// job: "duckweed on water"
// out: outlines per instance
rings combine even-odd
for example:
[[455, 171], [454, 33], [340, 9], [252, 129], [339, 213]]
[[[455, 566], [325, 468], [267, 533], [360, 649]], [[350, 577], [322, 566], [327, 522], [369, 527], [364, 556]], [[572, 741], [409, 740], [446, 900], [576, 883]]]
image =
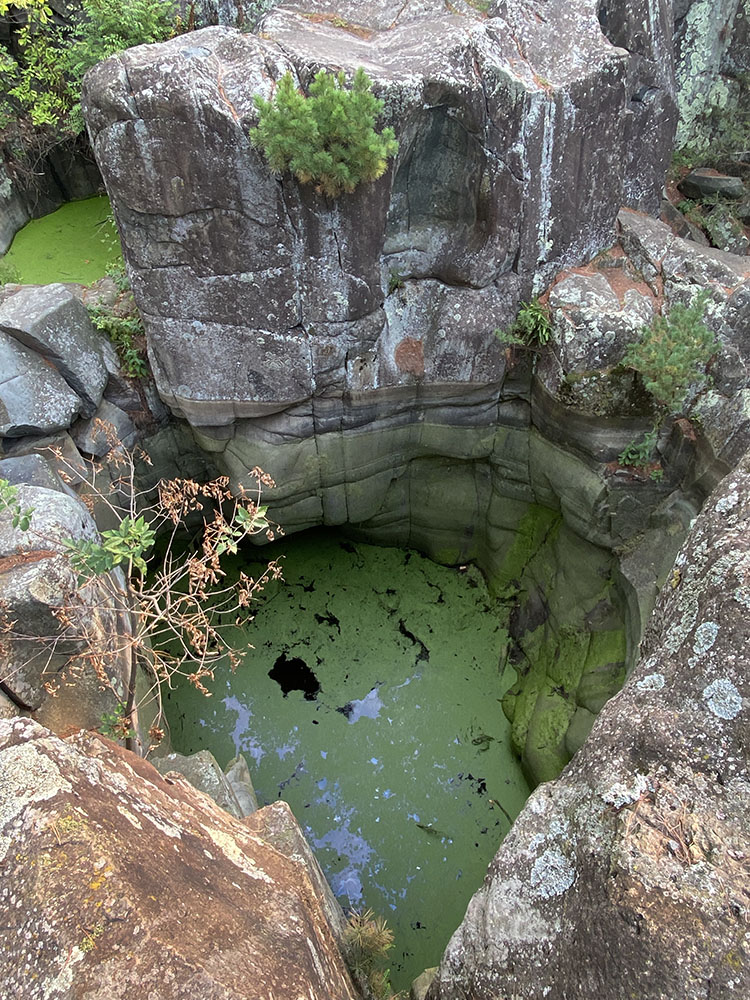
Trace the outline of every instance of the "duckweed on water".
[[425, 967], [436, 964], [498, 846], [530, 792], [509, 746], [509, 727], [499, 701], [516, 676], [513, 668], [501, 671], [507, 639], [500, 615], [477, 570], [440, 567], [414, 552], [354, 543], [328, 531], [287, 538], [262, 554], [268, 558], [284, 553], [284, 581], [267, 589], [244, 639], [255, 645], [235, 675], [218, 673], [210, 700], [186, 686], [173, 693], [167, 707], [173, 746], [186, 754], [208, 747], [224, 766], [239, 751], [247, 756], [261, 804], [281, 797], [290, 803], [342, 904], [383, 914], [394, 931], [395, 945], [389, 957], [393, 988], [404, 989]]
[[109, 200], [105, 195], [67, 203], [53, 213], [29, 222], [16, 235], [11, 246], [3, 259], [3, 263], [17, 274], [20, 282], [28, 284], [43, 284], [57, 282], [74, 282], [88, 284], [104, 276], [111, 267], [122, 261], [116, 228], [111, 217]]

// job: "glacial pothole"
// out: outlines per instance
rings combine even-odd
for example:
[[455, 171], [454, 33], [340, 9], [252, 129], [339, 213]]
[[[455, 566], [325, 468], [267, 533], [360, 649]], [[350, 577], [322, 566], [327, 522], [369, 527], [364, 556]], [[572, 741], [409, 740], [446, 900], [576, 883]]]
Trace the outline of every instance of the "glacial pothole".
[[291, 806], [343, 906], [369, 907], [387, 917], [397, 941], [390, 961], [394, 988], [405, 988], [423, 968], [436, 963], [504, 835], [529, 794], [529, 787], [510, 745], [510, 727], [500, 703], [517, 674], [505, 661], [508, 644], [503, 605], [491, 597], [478, 569], [442, 567], [415, 552], [351, 542], [332, 532], [316, 531], [285, 539], [268, 555], [284, 553], [284, 582], [268, 587], [245, 634], [236, 639], [254, 644], [235, 674], [219, 673], [209, 700], [185, 685], [167, 699], [172, 746], [185, 754], [208, 748], [224, 766], [237, 752], [246, 755], [261, 805], [283, 797]]

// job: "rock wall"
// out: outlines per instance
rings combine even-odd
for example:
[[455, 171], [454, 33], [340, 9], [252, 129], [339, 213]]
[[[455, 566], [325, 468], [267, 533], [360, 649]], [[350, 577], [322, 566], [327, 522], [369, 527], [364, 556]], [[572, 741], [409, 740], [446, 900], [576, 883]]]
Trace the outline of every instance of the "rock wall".
[[[668, 4], [496, 3], [485, 17], [470, 4], [374, 4], [361, 0], [315, 10], [292, 0], [272, 8], [255, 37], [218, 27], [124, 53], [95, 68], [86, 78], [84, 104], [91, 139], [110, 193], [135, 294], [147, 327], [150, 356], [160, 393], [175, 413], [190, 422], [197, 445], [238, 483], [260, 465], [280, 484], [268, 498], [286, 531], [344, 523], [367, 538], [419, 549], [447, 564], [477, 560], [498, 592], [512, 583], [519, 588], [518, 663], [550, 661], [543, 680], [530, 670], [512, 717], [532, 778], [550, 777], [579, 745], [604, 697], [615, 689], [687, 525], [720, 473], [682, 482], [695, 456], [692, 442], [663, 443], [663, 479], [643, 482], [616, 469], [619, 452], [653, 425], [654, 414], [643, 394], [623, 392], [606, 416], [564, 395], [544, 365], [577, 376], [581, 365], [613, 367], [665, 296], [635, 288], [627, 306], [606, 282], [612, 312], [606, 323], [590, 326], [593, 354], [571, 364], [554, 350], [542, 361], [504, 348], [494, 332], [511, 324], [520, 301], [613, 244], [616, 212], [624, 201], [652, 208], [658, 204], [675, 125]], [[273, 177], [246, 134], [257, 119], [253, 94], [269, 96], [286, 70], [304, 86], [321, 65], [352, 71], [365, 65], [400, 141], [399, 154], [382, 180], [333, 201], [287, 177]], [[591, 672], [609, 668], [607, 692], [573, 670], [565, 685], [560, 726], [549, 731], [542, 764], [532, 720], [540, 694], [554, 702], [561, 630], [607, 633]], [[605, 601], [598, 585], [568, 601], [550, 550], [523, 549], [536, 568], [519, 563], [517, 540], [534, 504], [561, 511], [558, 557], [613, 583]], [[719, 298], [719, 271], [703, 275]], [[532, 609], [546, 606], [544, 623]]]
[[[257, 422], [315, 398], [321, 405], [304, 437], [321, 434], [341, 413], [328, 413], [325, 400], [347, 396], [361, 425], [371, 400], [414, 396], [414, 390], [500, 381], [504, 365], [492, 331], [513, 319], [520, 298], [540, 289], [561, 267], [588, 259], [609, 243], [627, 180], [622, 169], [638, 146], [641, 180], [654, 200], [666, 162], [649, 137], [628, 136], [630, 56], [603, 37], [594, 2], [546, 4], [543, 17], [522, 4], [498, 4], [488, 19], [466, 4], [447, 14], [442, 4], [373, 4], [351, 0], [333, 14], [309, 15], [305, 3], [283, 3], [266, 15], [258, 38], [214, 28], [120, 55], [94, 69], [86, 79], [84, 102], [92, 143], [111, 197], [136, 295], [148, 327], [151, 356], [160, 392], [173, 409], [220, 442], [237, 433], [238, 421], [253, 420], [239, 435], [252, 441], [264, 435]], [[288, 69], [304, 84], [319, 66], [366, 67], [401, 142], [399, 155], [385, 178], [333, 203], [288, 178], [273, 178], [246, 135], [256, 118], [253, 94], [271, 95], [275, 81]], [[407, 304], [387, 294], [391, 272], [405, 285]], [[657, 117], [665, 136], [672, 134], [660, 108]]]
[[[717, 110], [729, 124], [734, 116], [746, 114], [748, 110], [746, 74], [750, 71], [750, 48], [748, 41], [750, 10], [746, 0], [675, 0], [675, 34], [676, 82], [680, 116], [677, 144], [707, 149], [717, 132], [717, 121], [712, 119], [712, 111]], [[734, 123], [739, 129], [740, 123], [735, 119]]]
[[586, 744], [556, 782], [542, 785], [531, 797], [490, 866], [485, 882], [470, 902], [465, 919], [450, 942], [429, 995], [432, 1000], [489, 1000], [511, 996], [520, 1000], [596, 1000], [628, 994], [644, 1000], [727, 998], [750, 992], [747, 847], [750, 798], [747, 655], [750, 566], [750, 458], [727, 477], [702, 512], [662, 592], [642, 645], [640, 662], [621, 692], [604, 707]]
[[82, 733], [65, 742], [31, 720], [0, 721], [0, 855], [7, 938], [0, 978], [1, 995], [32, 1000], [55, 997], [175, 1000], [299, 1000], [353, 1000], [357, 997], [319, 894], [324, 883], [310, 853], [303, 857], [296, 839], [305, 840], [287, 810], [272, 806], [253, 815], [252, 829], [174, 775], [166, 780], [149, 764], [101, 738]]

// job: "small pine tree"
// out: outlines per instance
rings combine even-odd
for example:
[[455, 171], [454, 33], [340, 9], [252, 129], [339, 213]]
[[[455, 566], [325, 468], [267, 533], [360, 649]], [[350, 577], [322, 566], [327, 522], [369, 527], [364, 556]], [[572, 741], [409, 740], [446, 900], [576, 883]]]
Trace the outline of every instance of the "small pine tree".
[[694, 385], [704, 386], [707, 382], [706, 366], [719, 347], [716, 337], [704, 324], [703, 317], [708, 297], [708, 292], [701, 292], [689, 307], [675, 303], [667, 316], [657, 316], [652, 325], [643, 329], [639, 341], [630, 345], [623, 360], [624, 364], [640, 373], [646, 388], [658, 403], [670, 413], [678, 412], [684, 403], [689, 388]]
[[306, 97], [296, 89], [290, 72], [281, 79], [273, 99], [268, 101], [256, 95], [255, 102], [260, 114], [259, 125], [250, 132], [251, 141], [262, 150], [272, 170], [280, 174], [288, 170], [302, 183], [311, 183], [322, 193], [331, 197], [353, 192], [359, 183], [374, 181], [386, 171], [388, 159], [397, 153], [398, 145], [393, 130], [387, 126], [378, 134], [374, 124], [384, 104], [372, 93], [370, 80], [361, 67], [356, 70], [351, 89], [347, 91], [343, 72], [334, 75], [322, 70], [317, 73]]

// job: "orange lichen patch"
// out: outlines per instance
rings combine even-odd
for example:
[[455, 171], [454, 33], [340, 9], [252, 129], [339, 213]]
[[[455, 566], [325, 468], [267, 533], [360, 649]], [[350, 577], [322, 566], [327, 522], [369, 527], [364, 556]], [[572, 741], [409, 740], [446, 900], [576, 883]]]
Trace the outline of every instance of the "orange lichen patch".
[[654, 291], [643, 279], [637, 280], [622, 267], [607, 267], [600, 269], [599, 273], [603, 274], [622, 305], [624, 305], [626, 291], [633, 289], [645, 296], [654, 299], [658, 305], [661, 301], [662, 287], [662, 278], [657, 276], [656, 283], [659, 292], [657, 296]]
[[675, 421], [674, 425], [681, 433], [684, 438], [694, 443], [697, 439], [694, 428], [691, 423], [687, 418], [681, 417]]
[[402, 373], [411, 374], [416, 376], [420, 376], [424, 375], [424, 357], [422, 341], [412, 338], [404, 338], [397, 346], [394, 353], [394, 359], [397, 366]]
[[38, 562], [48, 558], [53, 558], [60, 555], [60, 551], [50, 550], [44, 550], [40, 549], [31, 551], [14, 554], [0, 558], [0, 573], [5, 573], [17, 567]]
[[309, 21], [316, 24], [327, 23], [334, 27], [347, 32], [365, 40], [372, 38], [375, 33], [372, 29], [362, 25], [352, 23], [332, 13], [312, 12], [307, 13], [303, 13], [302, 16]]
[[656, 291], [644, 280], [635, 276], [629, 267], [616, 265], [607, 266], [604, 261], [618, 261], [623, 259], [627, 262], [625, 251], [617, 244], [603, 254], [584, 265], [570, 267], [558, 273], [545, 293], [538, 298], [541, 305], [547, 304], [551, 288], [572, 274], [586, 276], [603, 275], [616, 295], [621, 306], [624, 305], [625, 292], [631, 288], [654, 300], [658, 310], [660, 310], [663, 292], [663, 281], [660, 275], [655, 278]]

